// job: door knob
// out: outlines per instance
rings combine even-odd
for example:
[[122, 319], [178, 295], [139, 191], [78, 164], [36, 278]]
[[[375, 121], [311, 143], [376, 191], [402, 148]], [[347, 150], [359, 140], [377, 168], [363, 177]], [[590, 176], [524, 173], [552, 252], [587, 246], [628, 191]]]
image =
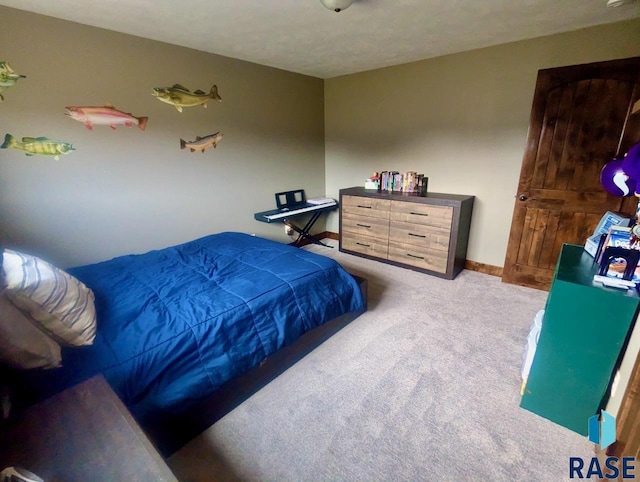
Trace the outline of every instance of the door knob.
[[522, 201], [523, 201], [527, 200], [527, 196], [523, 194], [519, 196], [519, 200]]

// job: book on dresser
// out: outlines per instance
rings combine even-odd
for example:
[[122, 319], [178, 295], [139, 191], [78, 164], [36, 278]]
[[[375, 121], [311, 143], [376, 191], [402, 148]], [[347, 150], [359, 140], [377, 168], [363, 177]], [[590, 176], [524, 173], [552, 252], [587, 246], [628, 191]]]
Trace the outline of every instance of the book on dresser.
[[[423, 196], [427, 194], [428, 177], [415, 171], [407, 171], [403, 173], [396, 171], [381, 171], [381, 173], [375, 172], [372, 178], [368, 180], [376, 179], [376, 188], [380, 191], [412, 193], [416, 193]], [[365, 188], [369, 189], [374, 186], [369, 186], [365, 182]]]
[[345, 252], [449, 279], [455, 278], [465, 265], [474, 196], [439, 193], [421, 194], [365, 190], [359, 186], [340, 190], [340, 217], [339, 250]]

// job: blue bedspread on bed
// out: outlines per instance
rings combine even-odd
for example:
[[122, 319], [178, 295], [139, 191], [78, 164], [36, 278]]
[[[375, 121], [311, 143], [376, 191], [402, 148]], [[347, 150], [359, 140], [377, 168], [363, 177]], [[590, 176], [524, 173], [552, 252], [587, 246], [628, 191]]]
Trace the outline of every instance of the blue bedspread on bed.
[[291, 343], [304, 333], [342, 314], [364, 308], [358, 283], [332, 259], [282, 244], [239, 233], [220, 233], [173, 247], [138, 255], [123, 256], [108, 261], [67, 270], [95, 291], [98, 328], [93, 346], [63, 349], [63, 367], [47, 374], [67, 386], [101, 372], [131, 411], [139, 417], [164, 411], [178, 412], [194, 401], [211, 393], [226, 381], [245, 372], [282, 347]]

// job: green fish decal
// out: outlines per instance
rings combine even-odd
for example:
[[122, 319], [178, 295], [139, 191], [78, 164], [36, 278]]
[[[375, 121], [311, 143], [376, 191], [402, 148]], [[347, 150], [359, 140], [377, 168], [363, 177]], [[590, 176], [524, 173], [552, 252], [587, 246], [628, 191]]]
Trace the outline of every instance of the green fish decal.
[[2, 92], [15, 85], [20, 78], [26, 78], [26, 75], [17, 74], [13, 71], [6, 61], [0, 61], [0, 101], [4, 101], [4, 96], [3, 98]]
[[161, 101], [174, 106], [180, 112], [182, 112], [182, 108], [201, 105], [206, 109], [208, 100], [215, 100], [220, 101], [222, 100], [218, 92], [216, 84], [213, 86], [208, 94], [200, 90], [191, 93], [187, 88], [178, 84], [176, 84], [171, 87], [159, 87], [153, 88], [152, 95]]
[[59, 156], [62, 154], [66, 154], [75, 149], [71, 144], [66, 142], [50, 139], [46, 137], [40, 137], [36, 138], [30, 137], [23, 137], [21, 142], [10, 134], [6, 134], [4, 142], [0, 147], [4, 149], [9, 148], [24, 150], [27, 156], [32, 156], [36, 154], [49, 155], [53, 155], [55, 160], [59, 160]]

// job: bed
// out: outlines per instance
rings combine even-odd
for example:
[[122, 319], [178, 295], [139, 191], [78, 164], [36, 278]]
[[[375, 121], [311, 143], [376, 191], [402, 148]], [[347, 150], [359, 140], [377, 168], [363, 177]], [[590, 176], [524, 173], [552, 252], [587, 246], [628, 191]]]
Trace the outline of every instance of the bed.
[[22, 400], [37, 401], [101, 373], [166, 456], [226, 413], [311, 349], [366, 309], [366, 283], [348, 273], [333, 259], [247, 234], [227, 232], [208, 236], [176, 246], [139, 255], [122, 256], [108, 261], [65, 270], [93, 291], [98, 324], [93, 344], [61, 348], [62, 367], [46, 370], [30, 370], [20, 373], [16, 389]]

